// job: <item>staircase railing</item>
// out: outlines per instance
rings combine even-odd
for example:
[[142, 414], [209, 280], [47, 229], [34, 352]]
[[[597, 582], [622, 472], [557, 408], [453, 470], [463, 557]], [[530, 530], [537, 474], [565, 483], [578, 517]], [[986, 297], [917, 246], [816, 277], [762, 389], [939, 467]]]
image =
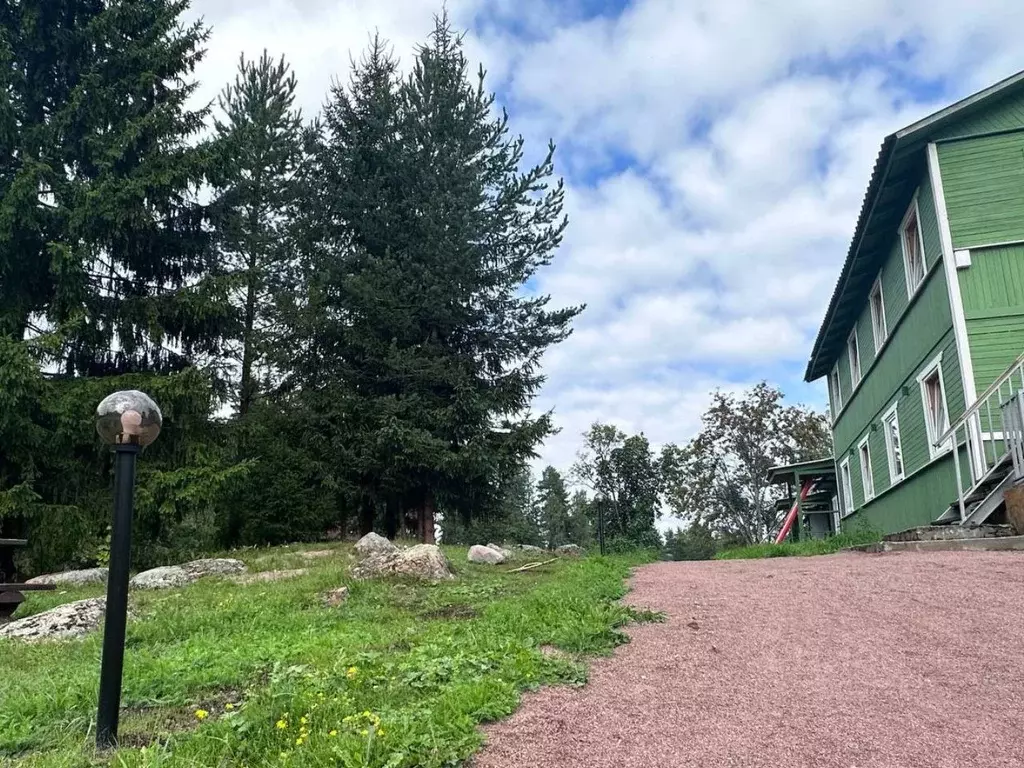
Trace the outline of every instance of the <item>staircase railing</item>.
[[[959, 511], [961, 522], [967, 517], [965, 499], [973, 486], [1001, 461], [1014, 445], [1019, 448], [1024, 437], [1024, 421], [1014, 421], [1017, 415], [1024, 419], [1024, 411], [1004, 411], [1003, 406], [1024, 390], [1024, 353], [1018, 357], [934, 443], [935, 449], [947, 449], [952, 445], [958, 495]], [[969, 468], [968, 481], [965, 486], [960, 445], [965, 446]], [[1024, 452], [1018, 456], [1024, 471]], [[1012, 441], [1007, 437], [1010, 432], [1015, 436]], [[1022, 427], [1015, 431], [1014, 426]]]

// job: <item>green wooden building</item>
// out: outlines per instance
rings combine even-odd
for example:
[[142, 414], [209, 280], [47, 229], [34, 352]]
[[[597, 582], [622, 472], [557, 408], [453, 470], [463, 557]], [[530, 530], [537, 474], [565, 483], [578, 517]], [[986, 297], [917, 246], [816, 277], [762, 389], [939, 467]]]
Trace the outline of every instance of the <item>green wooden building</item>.
[[843, 528], [860, 520], [886, 533], [936, 522], [969, 525], [1000, 520], [1003, 490], [1021, 477], [1024, 455], [1020, 447], [1024, 411], [1018, 396], [1024, 386], [1024, 75], [1020, 73], [884, 138], [842, 271], [813, 347], [805, 378], [809, 381], [827, 378]]

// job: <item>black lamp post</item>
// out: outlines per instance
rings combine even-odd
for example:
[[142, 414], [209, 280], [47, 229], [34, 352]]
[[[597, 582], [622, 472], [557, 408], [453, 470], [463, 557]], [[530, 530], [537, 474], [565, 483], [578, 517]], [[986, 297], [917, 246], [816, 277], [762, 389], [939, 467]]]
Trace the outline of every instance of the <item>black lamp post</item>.
[[159, 408], [147, 394], [136, 390], [114, 392], [97, 406], [96, 430], [105, 443], [112, 445], [115, 452], [115, 482], [114, 509], [109, 562], [105, 625], [100, 677], [96, 743], [102, 749], [116, 746], [120, 704], [127, 612], [131, 536], [136, 458], [141, 449], [156, 440], [162, 425], [162, 416]]

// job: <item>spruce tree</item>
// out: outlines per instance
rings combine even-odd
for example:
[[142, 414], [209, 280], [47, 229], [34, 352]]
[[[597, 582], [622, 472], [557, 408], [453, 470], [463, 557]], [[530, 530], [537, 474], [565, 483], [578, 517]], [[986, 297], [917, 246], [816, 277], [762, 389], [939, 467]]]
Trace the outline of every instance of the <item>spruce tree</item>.
[[233, 306], [237, 313], [237, 334], [228, 345], [228, 352], [237, 368], [237, 384], [232, 391], [239, 415], [245, 416], [261, 392], [269, 388], [273, 376], [269, 358], [283, 337], [276, 302], [282, 291], [293, 292], [296, 272], [295, 226], [301, 201], [305, 133], [300, 110], [294, 106], [297, 81], [284, 59], [274, 62], [265, 51], [256, 62], [241, 57], [235, 81], [223, 89], [214, 123], [216, 135], [211, 147], [214, 160], [211, 177], [217, 193], [213, 208], [222, 271], [230, 278]]
[[429, 42], [418, 51], [411, 74], [399, 85], [394, 61], [378, 39], [357, 67], [348, 88], [335, 87], [325, 111], [325, 135], [318, 157], [323, 227], [314, 253], [305, 349], [304, 382], [315, 373], [332, 415], [333, 430], [344, 435], [343, 451], [365, 506], [393, 496], [418, 513], [420, 536], [433, 540], [433, 513], [437, 503], [468, 520], [481, 498], [496, 493], [498, 480], [529, 456], [552, 428], [549, 414], [531, 415], [529, 407], [543, 380], [538, 368], [543, 350], [565, 338], [580, 307], [549, 310], [549, 297], [526, 295], [524, 287], [537, 270], [550, 262], [564, 232], [562, 183], [553, 181], [553, 147], [539, 165], [522, 172], [523, 140], [509, 136], [507, 117], [492, 115], [493, 99], [483, 88], [483, 73], [471, 84], [461, 41], [444, 17], [438, 19]]
[[558, 470], [549, 465], [543, 472], [537, 487], [538, 516], [542, 534], [548, 547], [553, 549], [570, 542], [571, 534], [569, 498], [564, 480]]

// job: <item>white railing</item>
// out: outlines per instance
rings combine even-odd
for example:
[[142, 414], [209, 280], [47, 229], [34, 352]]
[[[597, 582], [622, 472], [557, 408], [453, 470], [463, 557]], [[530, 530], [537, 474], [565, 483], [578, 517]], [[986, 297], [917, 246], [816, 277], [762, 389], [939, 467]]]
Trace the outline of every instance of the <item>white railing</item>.
[[1008, 400], [1002, 404], [1003, 434], [1007, 449], [1012, 459], [1014, 480], [1019, 481], [1024, 475], [1024, 392], [1018, 391]]
[[[1007, 431], [1016, 424], [1002, 407], [1024, 390], [1024, 354], [1018, 357], [934, 443], [936, 450], [947, 450], [952, 446], [957, 486], [959, 511], [961, 522], [966, 518], [965, 499], [971, 489], [1006, 456], [1008, 448]], [[969, 469], [968, 481], [965, 487], [960, 445], [965, 446]], [[1024, 469], [1024, 454], [1021, 458]]]

